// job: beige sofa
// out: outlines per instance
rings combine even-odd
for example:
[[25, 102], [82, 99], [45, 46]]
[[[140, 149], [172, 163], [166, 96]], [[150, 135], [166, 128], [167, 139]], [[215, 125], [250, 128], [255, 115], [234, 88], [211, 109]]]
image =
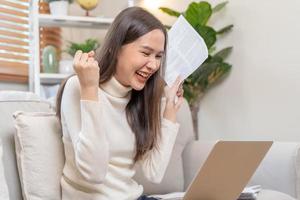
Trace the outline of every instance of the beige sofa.
[[[13, 137], [16, 132], [14, 125], [13, 113], [20, 110], [24, 112], [30, 112], [49, 113], [54, 112], [51, 104], [45, 101], [41, 101], [38, 97], [31, 93], [24, 92], [0, 91], [0, 111], [1, 115], [0, 126], [0, 134], [2, 146], [1, 150], [3, 154], [0, 160], [0, 171], [0, 188], [0, 192], [4, 191], [8, 189], [8, 197], [0, 196], [1, 200], [38, 199], [49, 200], [39, 196], [38, 192], [34, 192], [35, 188], [31, 189], [31, 194], [29, 196], [30, 191], [22, 192], [21, 183], [24, 188], [24, 181], [22, 182], [19, 174], [16, 160], [15, 143]], [[193, 133], [191, 115], [186, 101], [182, 107], [178, 116], [178, 120], [181, 125], [180, 130], [166, 174], [160, 184], [153, 184], [144, 179], [140, 171], [137, 172], [135, 179], [143, 185], [144, 189], [147, 194], [162, 194], [183, 191], [187, 188], [197, 170], [203, 163], [214, 143], [215, 142], [195, 141]], [[291, 200], [300, 198], [300, 193], [299, 156], [299, 143], [275, 142], [273, 146], [250, 181], [249, 185], [259, 184], [264, 189], [259, 193], [258, 200]], [[54, 147], [61, 155], [57, 156], [63, 158], [62, 146]], [[63, 162], [55, 166], [60, 174], [62, 171]], [[59, 180], [55, 184], [60, 185]], [[50, 147], [49, 152], [53, 151]], [[43, 132], [43, 126], [40, 131]], [[26, 198], [22, 198], [25, 194]], [[27, 196], [33, 197], [31, 199]]]

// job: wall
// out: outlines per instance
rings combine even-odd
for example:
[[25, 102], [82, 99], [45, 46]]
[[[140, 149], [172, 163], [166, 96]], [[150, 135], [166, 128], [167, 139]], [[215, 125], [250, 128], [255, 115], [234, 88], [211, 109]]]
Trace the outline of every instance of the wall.
[[199, 113], [199, 130], [201, 139], [254, 140], [271, 140], [300, 141], [300, 50], [300, 37], [297, 36], [300, 31], [300, 1], [296, 0], [281, 1], [277, 0], [266, 0], [262, 1], [256, 0], [230, 0], [228, 7], [224, 13], [224, 18], [219, 20], [235, 23], [234, 30], [229, 37], [223, 38], [221, 45], [228, 45], [232, 44], [234, 47], [234, 52], [229, 60], [233, 65], [233, 69], [229, 77], [219, 85], [208, 92], [201, 103], [201, 109]]

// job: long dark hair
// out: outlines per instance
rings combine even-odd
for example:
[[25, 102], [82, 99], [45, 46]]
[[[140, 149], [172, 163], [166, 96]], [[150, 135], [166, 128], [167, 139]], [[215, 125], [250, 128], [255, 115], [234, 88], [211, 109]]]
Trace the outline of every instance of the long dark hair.
[[[118, 53], [122, 46], [133, 42], [140, 37], [153, 30], [158, 29], [162, 31], [165, 37], [164, 51], [164, 55], [162, 59], [161, 66], [158, 71], [151, 76], [142, 90], [138, 91], [132, 90], [131, 98], [126, 107], [126, 112], [127, 120], [136, 138], [136, 154], [134, 158], [135, 162], [141, 159], [147, 151], [158, 147], [158, 141], [161, 135], [161, 98], [162, 98], [164, 82], [161, 78], [164, 74], [164, 68], [166, 56], [167, 36], [166, 29], [160, 21], [150, 13], [139, 7], [132, 7], [126, 9], [119, 13], [110, 27], [101, 48], [96, 51], [96, 60], [98, 61], [100, 69], [100, 76], [99, 85], [108, 81], [115, 73], [118, 60], [117, 59]], [[62, 84], [58, 93], [57, 100], [57, 116], [60, 120], [61, 108], [61, 100], [65, 84], [68, 79], [66, 79]]]

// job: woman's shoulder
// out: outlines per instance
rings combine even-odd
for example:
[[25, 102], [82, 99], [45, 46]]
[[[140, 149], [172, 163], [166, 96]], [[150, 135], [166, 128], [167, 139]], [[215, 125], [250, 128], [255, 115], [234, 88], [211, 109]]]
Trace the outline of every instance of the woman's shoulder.
[[64, 87], [63, 96], [71, 96], [75, 97], [79, 95], [80, 95], [80, 83], [77, 75], [74, 75], [72, 76], [67, 79]]
[[80, 83], [77, 75], [76, 74], [71, 76], [67, 79], [65, 87], [65, 89], [67, 88], [71, 89], [69, 88], [80, 88]]

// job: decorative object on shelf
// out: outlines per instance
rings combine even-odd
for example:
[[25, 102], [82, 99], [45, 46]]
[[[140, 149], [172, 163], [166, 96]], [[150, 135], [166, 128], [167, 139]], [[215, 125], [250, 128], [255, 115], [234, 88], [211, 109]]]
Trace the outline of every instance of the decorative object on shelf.
[[49, 45], [53, 45], [58, 51], [59, 53], [61, 48], [62, 43], [61, 32], [61, 28], [59, 27], [40, 27], [40, 47], [41, 49]]
[[82, 8], [85, 10], [86, 10], [86, 16], [90, 16], [89, 11], [92, 10], [97, 7], [97, 6], [99, 2], [99, 0], [77, 0], [77, 2], [80, 6]]
[[224, 78], [228, 73], [231, 69], [232, 65], [224, 61], [232, 51], [233, 47], [228, 47], [221, 50], [215, 53], [216, 47], [217, 36], [219, 36], [229, 32], [233, 28], [232, 24], [224, 27], [219, 30], [216, 30], [212, 27], [207, 24], [211, 16], [217, 12], [221, 10], [226, 6], [228, 2], [223, 2], [219, 4], [212, 8], [211, 4], [205, 1], [199, 2], [193, 2], [189, 4], [187, 9], [183, 12], [179, 12], [175, 10], [168, 8], [164, 7], [160, 7], [160, 10], [167, 14], [171, 16], [178, 17], [182, 14], [187, 20], [202, 37], [204, 40], [209, 50], [209, 56], [205, 62], [192, 74], [186, 79], [183, 85], [185, 98], [188, 100], [192, 113], [193, 121], [194, 125], [194, 129], [197, 134], [198, 130], [198, 116], [200, 101], [204, 94], [206, 90]]
[[[50, 45], [54, 46], [57, 50], [58, 51], [58, 55], [60, 55], [62, 42], [61, 35], [61, 28], [59, 27], [42, 27], [42, 25], [39, 29], [39, 33], [40, 37], [39, 41], [40, 47], [40, 52], [42, 55], [43, 49], [43, 48], [49, 45]], [[46, 1], [48, 0], [40, 0], [39, 3], [39, 13], [42, 14], [50, 14], [50, 12], [49, 3]], [[40, 63], [41, 69], [40, 69], [41, 71], [43, 67], [42, 64], [42, 59], [39, 60], [41, 60]], [[58, 59], [60, 59], [59, 56]]]
[[42, 14], [49, 14], [50, 12], [49, 4], [48, 1], [44, 0], [41, 0], [38, 2], [39, 6], [39, 13]]
[[72, 56], [72, 58], [75, 54], [77, 50], [81, 50], [86, 53], [96, 49], [100, 46], [99, 42], [95, 39], [88, 39], [84, 41], [86, 42], [80, 43], [76, 43], [69, 41], [69, 45], [67, 47], [66, 52]]
[[57, 51], [55, 47], [51, 45], [47, 45], [43, 50], [42, 55], [42, 63], [43, 67], [42, 69], [43, 73], [57, 73], [58, 71], [58, 60]]
[[69, 3], [71, 3], [74, 1], [72, 0], [45, 0], [49, 3], [50, 9], [50, 13], [53, 15], [58, 15], [63, 16], [68, 14]]
[[59, 73], [62, 74], [72, 74], [74, 73], [73, 64], [73, 60], [71, 59], [67, 59], [63, 60], [60, 60], [59, 63]]

